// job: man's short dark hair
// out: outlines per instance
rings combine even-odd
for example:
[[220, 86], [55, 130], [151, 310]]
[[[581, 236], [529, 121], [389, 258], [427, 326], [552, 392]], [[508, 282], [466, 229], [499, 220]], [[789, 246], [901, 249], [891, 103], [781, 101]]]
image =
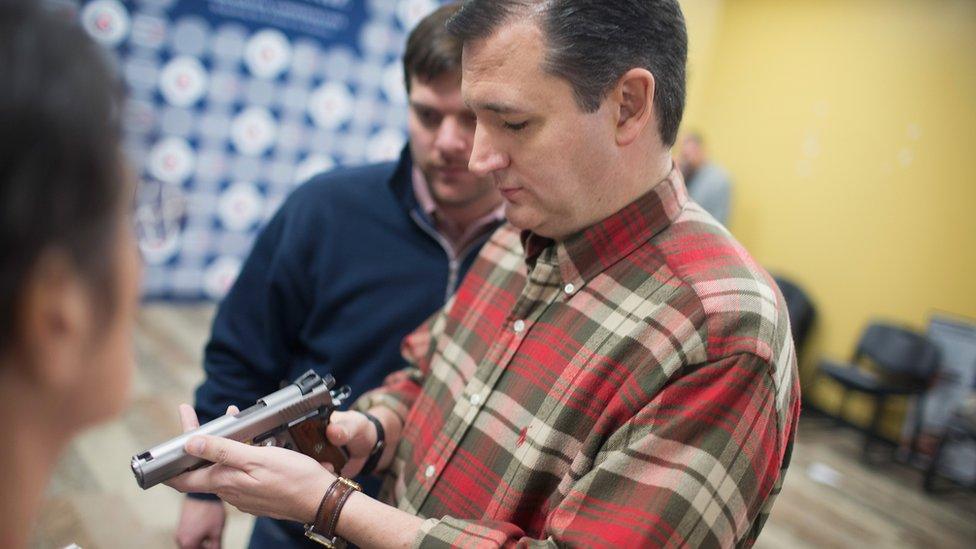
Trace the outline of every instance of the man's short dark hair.
[[457, 15], [448, 22], [448, 29], [464, 43], [489, 37], [501, 26], [513, 18], [528, 16], [536, 20], [548, 41], [544, 69], [549, 73], [567, 80], [573, 87], [577, 104], [584, 112], [594, 112], [623, 74], [635, 67], [645, 68], [655, 76], [654, 101], [661, 139], [667, 147], [674, 145], [683, 113], [685, 98], [687, 51], [687, 32], [682, 12], [676, 0], [466, 0]]
[[39, 6], [37, 1], [6, 1], [0, 4], [0, 351], [7, 351], [16, 327], [20, 296], [41, 254], [54, 248], [67, 254], [81, 274], [105, 295], [111, 284], [109, 268], [125, 184], [121, 175], [120, 132], [121, 84], [107, 64], [104, 53], [79, 26]]
[[447, 31], [446, 22], [458, 12], [459, 4], [452, 3], [442, 6], [424, 18], [409, 35], [403, 60], [405, 82], [408, 93], [411, 87], [411, 77], [417, 77], [420, 81], [428, 82], [445, 74], [460, 74], [462, 48], [460, 40]]

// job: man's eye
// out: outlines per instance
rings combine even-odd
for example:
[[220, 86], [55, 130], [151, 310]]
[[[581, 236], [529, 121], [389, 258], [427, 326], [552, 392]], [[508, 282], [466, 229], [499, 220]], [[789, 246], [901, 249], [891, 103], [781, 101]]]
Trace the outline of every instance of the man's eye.
[[505, 129], [516, 132], [520, 131], [526, 128], [529, 122], [527, 121], [523, 121], [525, 122], [517, 123], [503, 122]]
[[423, 125], [428, 127], [432, 127], [438, 125], [441, 120], [441, 116], [437, 113], [433, 111], [423, 110], [417, 112], [418, 117]]

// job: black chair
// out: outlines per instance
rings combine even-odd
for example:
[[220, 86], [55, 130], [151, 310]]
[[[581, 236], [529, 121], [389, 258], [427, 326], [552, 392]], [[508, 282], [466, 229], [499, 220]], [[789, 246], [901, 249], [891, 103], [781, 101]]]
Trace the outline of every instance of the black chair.
[[802, 356], [802, 351], [816, 316], [816, 311], [813, 303], [805, 291], [789, 279], [775, 275], [774, 279], [785, 299], [788, 311], [797, 357]]
[[924, 393], [930, 385], [938, 369], [939, 355], [937, 347], [925, 337], [909, 329], [889, 324], [876, 322], [869, 325], [860, 338], [851, 362], [845, 364], [823, 359], [818, 370], [841, 384], [844, 390], [838, 416], [839, 421], [844, 415], [844, 410], [850, 391], [864, 393], [874, 399], [874, 411], [872, 420], [864, 440], [863, 455], [866, 462], [870, 457], [870, 448], [873, 442], [880, 439], [880, 427], [886, 400], [892, 396], [914, 396], [918, 399], [909, 451], [909, 463], [914, 459], [918, 437], [921, 430]]

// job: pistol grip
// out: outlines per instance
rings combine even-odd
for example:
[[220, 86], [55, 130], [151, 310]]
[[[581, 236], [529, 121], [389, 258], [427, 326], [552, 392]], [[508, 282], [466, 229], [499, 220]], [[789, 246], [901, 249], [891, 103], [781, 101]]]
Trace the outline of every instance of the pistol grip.
[[319, 420], [308, 420], [299, 423], [289, 428], [289, 433], [292, 437], [298, 450], [320, 462], [329, 463], [334, 466], [336, 475], [340, 474], [348, 459], [345, 450], [330, 443], [325, 436], [325, 429], [327, 422]]

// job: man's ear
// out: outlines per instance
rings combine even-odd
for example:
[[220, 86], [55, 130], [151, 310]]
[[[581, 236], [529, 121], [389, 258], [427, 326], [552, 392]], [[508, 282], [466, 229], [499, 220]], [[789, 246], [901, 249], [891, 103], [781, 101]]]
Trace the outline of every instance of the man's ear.
[[640, 68], [634, 68], [625, 73], [619, 80], [611, 94], [616, 112], [616, 141], [619, 146], [625, 146], [629, 145], [639, 138], [651, 123], [656, 120], [653, 101], [656, 83], [654, 77], [648, 70]]
[[62, 392], [72, 388], [83, 373], [84, 358], [89, 351], [92, 317], [91, 304], [87, 288], [68, 254], [62, 251], [49, 250], [43, 253], [33, 267], [23, 289], [14, 332], [16, 340], [12, 342], [18, 368], [22, 368], [26, 378], [40, 388]]

